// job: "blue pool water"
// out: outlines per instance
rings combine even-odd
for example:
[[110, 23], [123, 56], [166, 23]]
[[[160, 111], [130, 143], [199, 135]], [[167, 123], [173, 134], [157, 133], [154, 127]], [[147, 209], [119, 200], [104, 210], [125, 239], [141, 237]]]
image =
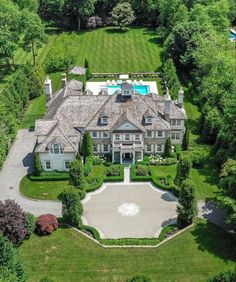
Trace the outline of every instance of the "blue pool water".
[[231, 31], [230, 32], [230, 38], [236, 40], [236, 34]]
[[[131, 87], [139, 93], [139, 94], [144, 95], [149, 94], [150, 92], [150, 87], [147, 85], [133, 85], [133, 87]], [[121, 85], [119, 84], [117, 85], [109, 85], [101, 88], [106, 88], [108, 89], [108, 93], [111, 94], [112, 94], [119, 89], [121, 89]]]

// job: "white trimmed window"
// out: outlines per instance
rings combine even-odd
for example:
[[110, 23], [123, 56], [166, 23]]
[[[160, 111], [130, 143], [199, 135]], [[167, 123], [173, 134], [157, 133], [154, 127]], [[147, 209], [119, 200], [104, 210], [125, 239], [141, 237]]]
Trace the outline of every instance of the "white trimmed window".
[[151, 131], [147, 131], [147, 136], [146, 134], [147, 138], [151, 138], [152, 136], [152, 132]]
[[98, 152], [98, 145], [96, 144], [93, 145], [93, 150], [94, 152]]
[[64, 168], [67, 172], [70, 168], [70, 161], [64, 161]]
[[57, 144], [53, 144], [50, 149], [50, 153], [53, 154], [62, 154], [63, 152], [63, 150], [60, 145]]
[[52, 165], [51, 161], [45, 161], [45, 170], [48, 171], [52, 170]]
[[165, 132], [161, 131], [157, 131], [157, 136], [160, 138], [162, 138], [164, 134], [163, 133]]
[[162, 152], [162, 145], [161, 144], [157, 144], [157, 152]]
[[152, 148], [151, 150], [151, 144], [147, 144], [146, 149], [147, 152], [151, 152]]
[[95, 138], [97, 138], [97, 132], [95, 131], [92, 132], [92, 137]]
[[135, 134], [135, 141], [139, 141], [140, 139], [140, 135], [139, 134]]
[[115, 134], [115, 141], [119, 141], [120, 139], [120, 135], [119, 134]]
[[124, 95], [130, 95], [130, 91], [128, 90], [124, 90], [123, 94], [124, 92]]
[[171, 121], [171, 124], [174, 126], [176, 126], [176, 120], [175, 119]]
[[130, 139], [130, 134], [125, 134], [125, 141], [129, 141]]
[[106, 117], [102, 117], [101, 119], [101, 123], [104, 124], [108, 124], [108, 118]]
[[180, 133], [178, 132], [174, 132], [172, 133], [171, 134], [171, 139], [174, 140], [180, 140]]
[[109, 136], [108, 132], [103, 132], [103, 138], [108, 138]]
[[147, 124], [151, 124], [152, 122], [152, 117], [151, 116], [147, 116], [145, 120]]
[[108, 151], [108, 146], [109, 145], [105, 144], [103, 146], [103, 152], [108, 152], [109, 150]]
[[181, 120], [177, 120], [177, 126], [181, 126]]

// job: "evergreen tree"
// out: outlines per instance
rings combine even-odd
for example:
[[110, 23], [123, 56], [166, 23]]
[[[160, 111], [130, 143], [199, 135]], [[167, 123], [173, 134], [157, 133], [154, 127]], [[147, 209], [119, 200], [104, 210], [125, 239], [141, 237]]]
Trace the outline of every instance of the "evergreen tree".
[[166, 140], [164, 151], [163, 156], [165, 158], [170, 158], [172, 154], [171, 145], [171, 141], [169, 136]]
[[[1, 276], [5, 277], [10, 278], [16, 277], [18, 279], [14, 280], [10, 280], [11, 281], [18, 282], [23, 282], [27, 281], [25, 269], [23, 264], [16, 250], [13, 246], [11, 242], [6, 239], [1, 233], [0, 236], [0, 277], [2, 278]], [[9, 280], [2, 280], [5, 281], [9, 281]]]
[[87, 68], [86, 71], [86, 80], [88, 81], [90, 78], [91, 80], [92, 74], [89, 68]]
[[177, 222], [179, 226], [180, 227], [184, 227], [192, 223], [194, 218], [197, 214], [197, 205], [196, 200], [195, 189], [193, 185], [188, 181], [190, 180], [187, 180], [182, 183], [179, 196], [177, 210], [178, 215]]
[[89, 68], [89, 63], [87, 59], [88, 58], [85, 58], [84, 65], [84, 66], [86, 69]]
[[93, 154], [93, 142], [89, 132], [85, 132], [83, 136], [82, 146], [81, 148], [81, 152], [85, 158], [88, 156], [92, 156]]
[[43, 171], [39, 155], [40, 154], [36, 153], [34, 155], [34, 175], [36, 176], [40, 176], [40, 175], [42, 172]]
[[83, 212], [83, 206], [82, 206], [79, 193], [74, 189], [70, 189], [63, 192], [62, 199], [62, 213], [64, 222], [73, 226], [80, 227], [81, 220], [81, 216]]
[[174, 181], [176, 185], [181, 186], [182, 182], [188, 178], [190, 174], [191, 166], [192, 166], [191, 161], [187, 158], [183, 158], [179, 160], [177, 167], [177, 173]]
[[81, 161], [77, 159], [75, 159], [70, 163], [69, 178], [69, 183], [74, 186], [74, 187], [82, 190], [82, 188], [83, 190], [85, 185], [85, 181], [84, 170], [83, 165]]
[[189, 129], [187, 121], [185, 124], [185, 132], [183, 138], [182, 145], [182, 149], [184, 150], [188, 150], [189, 144]]

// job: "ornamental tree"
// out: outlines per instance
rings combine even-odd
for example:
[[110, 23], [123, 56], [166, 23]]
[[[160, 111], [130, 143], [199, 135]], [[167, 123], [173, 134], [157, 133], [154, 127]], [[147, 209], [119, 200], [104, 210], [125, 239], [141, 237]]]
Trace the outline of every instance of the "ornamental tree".
[[166, 140], [164, 151], [163, 156], [165, 158], [170, 158], [172, 153], [171, 146], [171, 141], [169, 136]]
[[184, 150], [188, 150], [189, 144], [189, 128], [187, 122], [185, 124], [185, 132], [183, 138], [182, 145], [182, 149]]
[[119, 27], [120, 27], [121, 30], [129, 25], [133, 22], [134, 22], [135, 18], [134, 12], [130, 3], [126, 2], [122, 3], [118, 3], [113, 9], [111, 13], [111, 20], [113, 24]]
[[181, 187], [178, 201], [177, 212], [178, 216], [177, 221], [179, 227], [184, 227], [192, 223], [194, 218], [197, 214], [197, 205], [196, 201], [195, 188], [189, 181], [190, 180], [186, 180], [182, 183]]
[[28, 232], [27, 229], [27, 221], [25, 212], [22, 209], [14, 200], [9, 200], [9, 199], [4, 202], [0, 201], [0, 232], [4, 235], [14, 244], [18, 244], [22, 242], [25, 238]]
[[46, 214], [38, 217], [36, 223], [36, 230], [38, 234], [45, 235], [49, 235], [58, 228], [58, 223], [57, 219], [54, 215], [50, 214]]
[[62, 199], [62, 213], [64, 222], [73, 226], [79, 227], [81, 221], [80, 218], [83, 212], [83, 206], [82, 206], [79, 193], [74, 189], [70, 189], [63, 192]]
[[0, 281], [16, 281], [23, 282], [27, 281], [27, 279], [25, 269], [21, 259], [20, 258], [16, 250], [11, 242], [5, 237], [0, 233]]
[[41, 163], [40, 158], [38, 153], [35, 153], [34, 156], [34, 175], [36, 176], [40, 176], [41, 172], [42, 174], [43, 169]]
[[85, 185], [85, 181], [84, 170], [83, 165], [81, 161], [77, 159], [75, 159], [70, 163], [69, 178], [69, 182], [71, 186], [72, 184], [75, 188], [82, 189], [83, 189], [84, 185]]
[[83, 136], [82, 146], [81, 148], [81, 152], [85, 158], [88, 156], [92, 156], [93, 154], [93, 142], [89, 132], [85, 132]]
[[174, 181], [176, 185], [181, 186], [182, 182], [188, 178], [189, 177], [192, 164], [190, 160], [187, 158], [183, 158], [179, 160], [177, 167], [177, 171], [176, 176]]

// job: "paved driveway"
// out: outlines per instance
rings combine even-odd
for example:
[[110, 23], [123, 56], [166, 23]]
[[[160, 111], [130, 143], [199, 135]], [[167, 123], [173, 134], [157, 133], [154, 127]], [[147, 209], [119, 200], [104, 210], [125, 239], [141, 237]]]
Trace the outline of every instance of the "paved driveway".
[[7, 158], [1, 171], [0, 172], [0, 200], [13, 199], [20, 204], [23, 209], [27, 212], [30, 212], [36, 216], [47, 213], [50, 213], [60, 217], [61, 214], [61, 202], [39, 201], [29, 200], [22, 197], [19, 192], [19, 184], [22, 178], [28, 173], [32, 171], [33, 159], [33, 155], [32, 153], [35, 145], [36, 139], [33, 132], [26, 129], [19, 130], [15, 141], [12, 146]]
[[104, 184], [102, 188], [92, 193], [89, 193], [83, 201], [84, 211], [82, 219], [84, 223], [94, 227], [98, 229], [102, 238], [147, 238], [158, 237], [162, 227], [170, 224], [176, 222], [176, 211], [177, 199], [173, 194], [154, 188], [148, 183], [119, 183], [115, 184]]

